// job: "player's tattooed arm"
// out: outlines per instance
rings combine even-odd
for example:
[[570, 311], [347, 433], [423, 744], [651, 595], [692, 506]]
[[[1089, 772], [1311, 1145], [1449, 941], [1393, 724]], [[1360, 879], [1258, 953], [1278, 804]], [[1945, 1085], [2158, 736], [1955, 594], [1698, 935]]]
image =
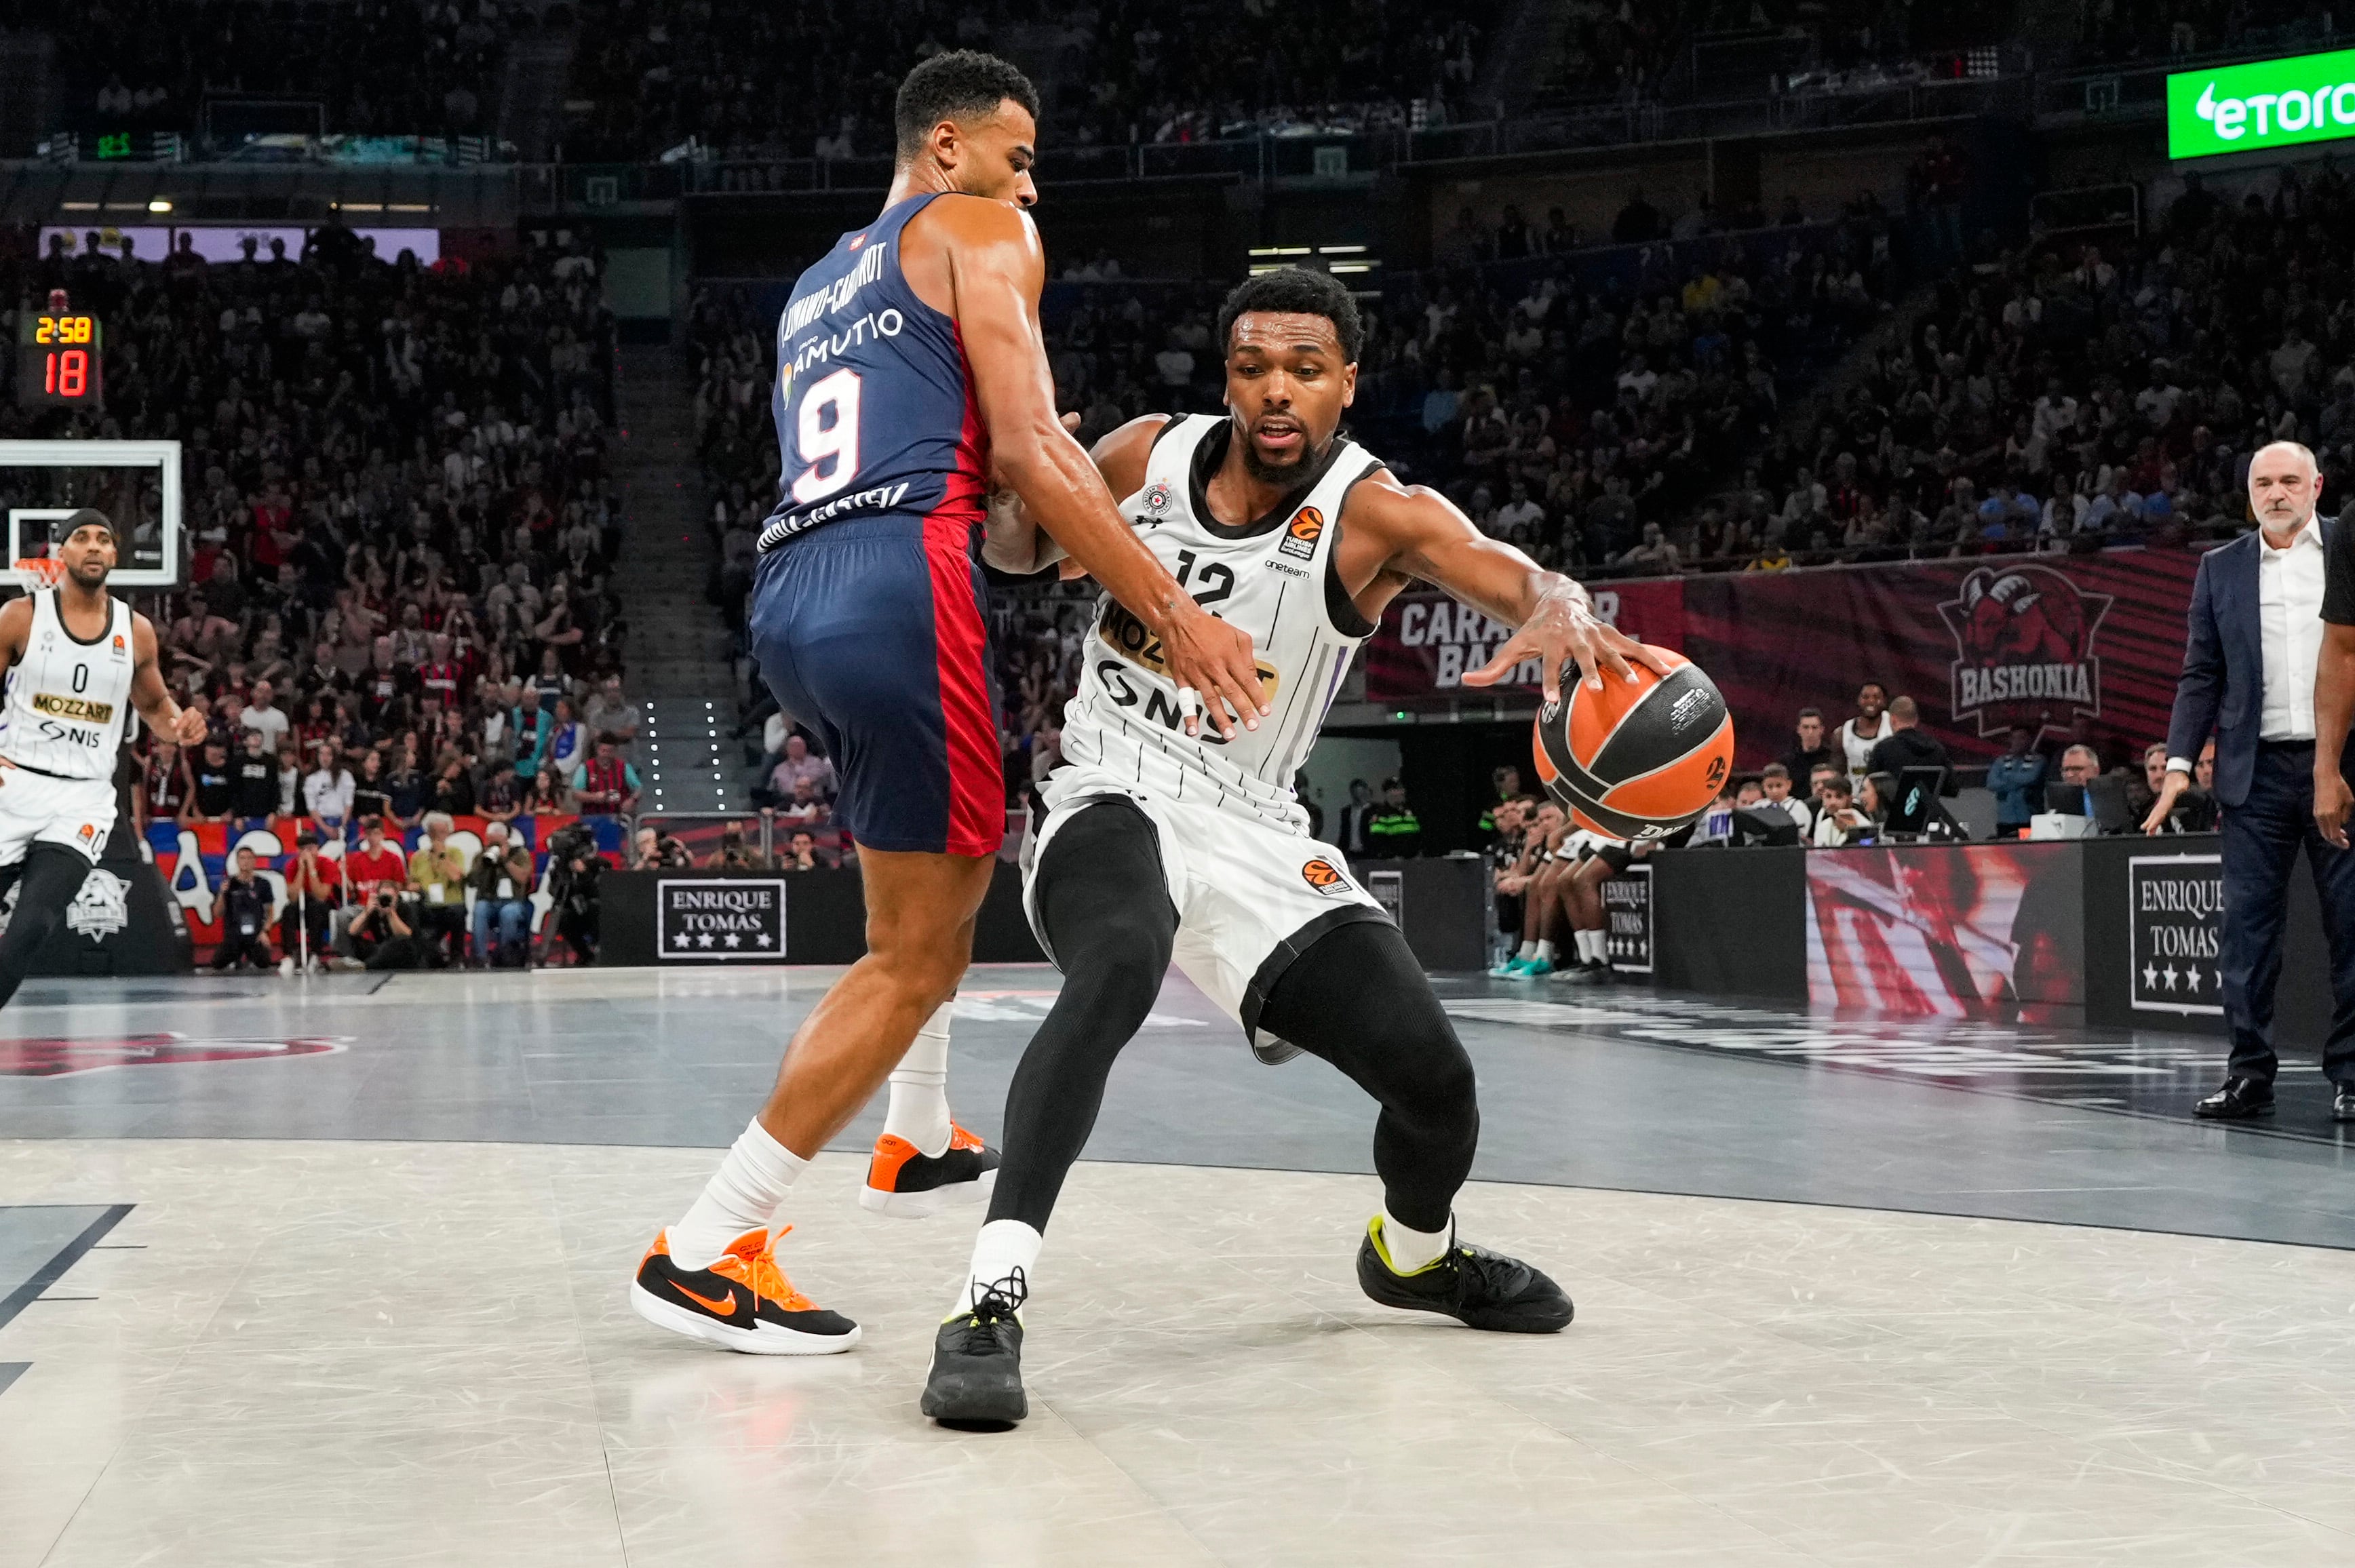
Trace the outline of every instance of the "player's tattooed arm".
[[1517, 631], [1485, 667], [1464, 673], [1465, 684], [1487, 687], [1503, 681], [1526, 659], [1540, 658], [1544, 700], [1559, 701], [1561, 668], [1573, 664], [1591, 686], [1599, 687], [1605, 672], [1633, 680], [1632, 660], [1666, 674], [1657, 656], [1602, 620], [1586, 588], [1567, 576], [1544, 569], [1515, 546], [1485, 535], [1444, 495], [1427, 487], [1403, 485], [1384, 470], [1353, 489], [1345, 517], [1344, 543], [1360, 530], [1384, 556], [1380, 570], [1398, 578], [1424, 580]]
[[184, 747], [194, 746], [203, 741], [207, 730], [201, 714], [180, 707], [165, 684], [158, 667], [157, 640], [152, 624], [144, 615], [133, 615], [133, 667], [131, 697], [135, 710], [155, 733], [170, 737]]

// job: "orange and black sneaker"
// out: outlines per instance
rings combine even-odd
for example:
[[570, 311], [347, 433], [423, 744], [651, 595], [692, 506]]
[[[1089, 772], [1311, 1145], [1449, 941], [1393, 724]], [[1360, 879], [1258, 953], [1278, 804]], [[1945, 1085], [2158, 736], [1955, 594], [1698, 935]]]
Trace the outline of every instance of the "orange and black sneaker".
[[950, 1145], [940, 1157], [926, 1157], [910, 1141], [890, 1133], [879, 1137], [859, 1200], [864, 1208], [896, 1217], [922, 1218], [966, 1203], [987, 1201], [994, 1189], [1000, 1157], [971, 1131], [953, 1124]]
[[[707, 1269], [685, 1269], [673, 1262], [666, 1232], [658, 1235], [643, 1258], [629, 1294], [633, 1309], [649, 1323], [727, 1349], [751, 1354], [809, 1355], [838, 1353], [851, 1349], [860, 1338], [859, 1327], [840, 1314], [821, 1308], [794, 1287], [776, 1264], [769, 1232], [756, 1229], [741, 1235]], [[776, 1232], [781, 1240], [790, 1226]]]

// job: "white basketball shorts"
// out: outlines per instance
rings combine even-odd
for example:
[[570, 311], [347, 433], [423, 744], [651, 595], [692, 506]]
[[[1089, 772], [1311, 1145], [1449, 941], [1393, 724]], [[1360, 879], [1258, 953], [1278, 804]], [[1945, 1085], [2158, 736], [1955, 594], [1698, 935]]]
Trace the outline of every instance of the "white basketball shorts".
[[82, 852], [94, 864], [101, 858], [117, 815], [117, 794], [112, 781], [59, 778], [14, 766], [0, 765], [0, 867], [20, 864], [34, 842], [62, 845]]
[[1156, 827], [1168, 896], [1180, 919], [1172, 954], [1175, 964], [1199, 989], [1251, 1033], [1266, 993], [1293, 958], [1333, 926], [1359, 919], [1389, 920], [1380, 904], [1351, 877], [1341, 851], [1305, 835], [1208, 805], [1177, 802], [1137, 789], [1133, 782], [1082, 766], [1058, 770], [1044, 792], [1052, 808], [1023, 855], [1025, 909], [1042, 947], [1052, 949], [1041, 927], [1035, 899], [1037, 867], [1060, 827], [1103, 798], [1133, 802]]

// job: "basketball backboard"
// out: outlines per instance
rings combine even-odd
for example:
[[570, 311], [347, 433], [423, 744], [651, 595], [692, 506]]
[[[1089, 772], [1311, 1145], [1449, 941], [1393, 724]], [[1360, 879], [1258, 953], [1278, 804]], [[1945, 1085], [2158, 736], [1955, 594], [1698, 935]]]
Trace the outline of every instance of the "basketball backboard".
[[0, 584], [26, 588], [28, 574], [13, 563], [49, 554], [56, 525], [82, 507], [96, 507], [115, 523], [121, 546], [110, 583], [118, 589], [166, 588], [178, 582], [182, 552], [181, 448], [177, 441], [0, 441], [0, 505], [6, 517], [5, 554], [0, 556]]

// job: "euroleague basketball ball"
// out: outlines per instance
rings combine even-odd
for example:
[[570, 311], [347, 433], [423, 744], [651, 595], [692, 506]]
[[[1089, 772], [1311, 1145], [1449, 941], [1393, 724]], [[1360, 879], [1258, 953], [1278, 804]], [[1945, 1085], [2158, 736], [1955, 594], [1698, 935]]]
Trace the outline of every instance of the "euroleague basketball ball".
[[1732, 768], [1734, 736], [1729, 711], [1720, 690], [1701, 669], [1674, 652], [1652, 647], [1669, 669], [1665, 677], [1636, 664], [1634, 683], [1606, 673], [1599, 691], [1581, 680], [1566, 686], [1563, 700], [1542, 709], [1535, 723], [1534, 760], [1538, 777], [1580, 827], [1619, 840], [1661, 839], [1705, 812], [1717, 799]]

